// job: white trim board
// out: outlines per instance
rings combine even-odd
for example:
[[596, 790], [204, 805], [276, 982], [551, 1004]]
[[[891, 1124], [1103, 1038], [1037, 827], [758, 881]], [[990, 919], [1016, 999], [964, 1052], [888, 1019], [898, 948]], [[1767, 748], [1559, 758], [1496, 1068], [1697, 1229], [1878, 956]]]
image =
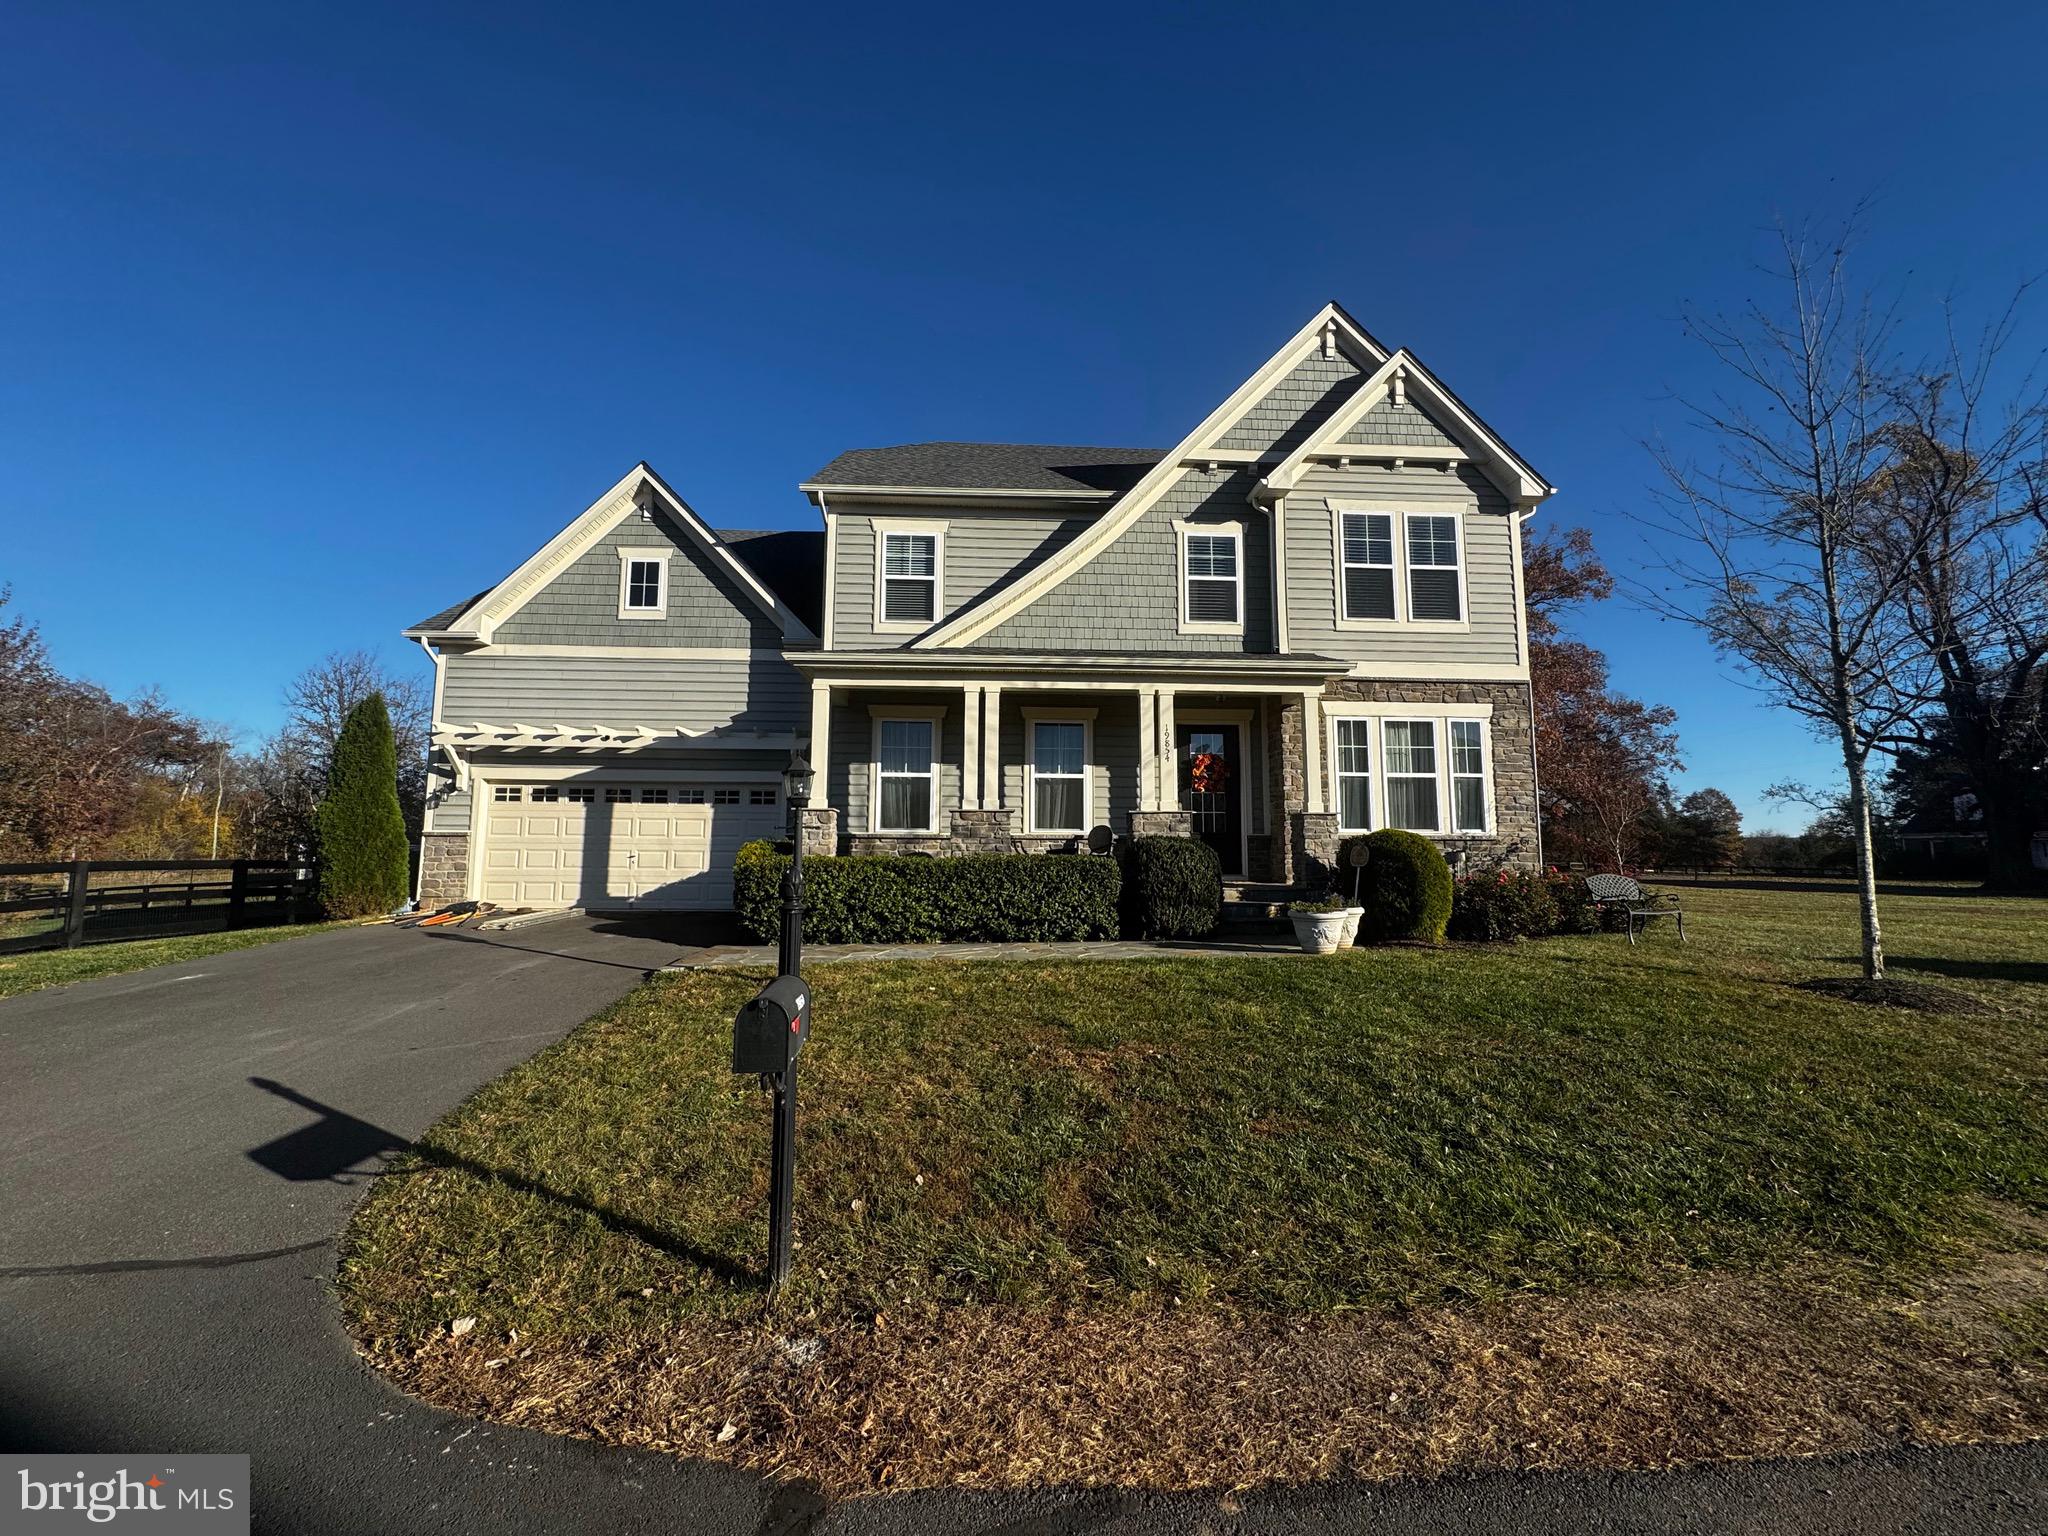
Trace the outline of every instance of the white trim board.
[[1377, 367], [1390, 356], [1334, 303], [1325, 306], [1123, 496], [1114, 501], [1088, 529], [1020, 579], [980, 603], [969, 607], [912, 644], [915, 649], [959, 648], [1008, 619], [1092, 561], [1153, 507], [1187, 471], [1184, 460], [1202, 457], [1202, 449], [1227, 433], [1298, 365], [1336, 338]]

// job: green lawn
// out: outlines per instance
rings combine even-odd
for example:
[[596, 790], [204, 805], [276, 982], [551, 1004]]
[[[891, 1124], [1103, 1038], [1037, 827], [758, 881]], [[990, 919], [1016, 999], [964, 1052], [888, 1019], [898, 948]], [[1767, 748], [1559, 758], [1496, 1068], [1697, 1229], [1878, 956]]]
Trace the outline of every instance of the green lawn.
[[90, 945], [71, 950], [50, 950], [0, 956], [0, 999], [52, 986], [166, 964], [185, 963], [220, 953], [274, 943], [342, 925], [331, 923], [314, 923], [157, 939]]
[[[1958, 1253], [2006, 1213], [2048, 1205], [2048, 905], [1963, 895], [1888, 900], [1889, 946], [1898, 974], [1942, 980], [1996, 1006], [1982, 1016], [1909, 1014], [1814, 997], [1788, 983], [1854, 971], [1854, 907], [1847, 895], [1689, 890], [1691, 945], [1660, 932], [1633, 951], [1614, 934], [1489, 949], [1376, 949], [1320, 960], [1171, 960], [1063, 965], [901, 963], [824, 967], [814, 973], [816, 1031], [803, 1063], [795, 1312], [827, 1320], [961, 1303], [1150, 1308], [1164, 1303], [1321, 1314], [1619, 1286], [1704, 1270], [1774, 1269], [1817, 1258], [1906, 1270]], [[657, 980], [475, 1097], [429, 1133], [402, 1173], [382, 1180], [351, 1229], [341, 1281], [358, 1329], [395, 1347], [427, 1338], [457, 1314], [524, 1335], [625, 1333], [750, 1314], [764, 1254], [767, 1100], [728, 1071], [729, 1018], [760, 978], [715, 971]]]

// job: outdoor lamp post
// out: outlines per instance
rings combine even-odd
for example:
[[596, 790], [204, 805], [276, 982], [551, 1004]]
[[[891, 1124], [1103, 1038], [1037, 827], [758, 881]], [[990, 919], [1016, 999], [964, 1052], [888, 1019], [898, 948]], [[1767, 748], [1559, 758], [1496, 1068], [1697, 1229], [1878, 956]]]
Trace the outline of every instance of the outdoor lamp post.
[[783, 910], [779, 970], [783, 975], [800, 975], [804, 836], [803, 813], [808, 804], [815, 772], [801, 752], [794, 750], [783, 775], [784, 796], [788, 809], [792, 859], [783, 881]]
[[[796, 1124], [796, 1058], [792, 1052], [784, 1070], [773, 1077], [774, 1116], [771, 1161], [771, 1197], [768, 1284], [771, 1297], [780, 1292], [787, 1277], [792, 1252], [793, 1184]], [[788, 809], [793, 858], [783, 880], [783, 904], [778, 985], [800, 977], [802, 938], [803, 811], [809, 802], [815, 772], [800, 751], [793, 751], [783, 775], [784, 796]], [[805, 1007], [801, 990], [797, 994], [800, 1013]]]

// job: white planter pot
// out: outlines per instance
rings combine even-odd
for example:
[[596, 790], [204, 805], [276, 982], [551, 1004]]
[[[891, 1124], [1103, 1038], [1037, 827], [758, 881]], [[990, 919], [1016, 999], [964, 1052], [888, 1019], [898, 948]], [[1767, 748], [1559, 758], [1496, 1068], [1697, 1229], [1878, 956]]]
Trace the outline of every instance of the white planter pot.
[[1364, 913], [1363, 907], [1352, 907], [1345, 909], [1343, 914], [1346, 919], [1345, 927], [1339, 942], [1339, 948], [1350, 948], [1354, 946]]
[[1347, 916], [1344, 910], [1323, 913], [1291, 912], [1290, 916], [1296, 937], [1304, 952], [1315, 954], [1334, 953], [1339, 946]]

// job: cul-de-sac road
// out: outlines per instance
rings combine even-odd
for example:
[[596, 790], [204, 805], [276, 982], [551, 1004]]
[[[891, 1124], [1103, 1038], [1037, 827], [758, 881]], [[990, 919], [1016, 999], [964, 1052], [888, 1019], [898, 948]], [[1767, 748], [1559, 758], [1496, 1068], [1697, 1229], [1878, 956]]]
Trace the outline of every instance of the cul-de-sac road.
[[249, 1453], [256, 1529], [309, 1536], [457, 1532], [1006, 1532], [1336, 1531], [1415, 1532], [2032, 1532], [2048, 1527], [2048, 1450], [2040, 1446], [1727, 1467], [1665, 1476], [1484, 1477], [1392, 1488], [1340, 1487], [1219, 1499], [1109, 1492], [900, 1496], [825, 1507], [801, 1489], [773, 1489], [732, 1470], [472, 1423], [412, 1402], [366, 1371], [349, 1348], [331, 1293], [336, 1237], [381, 1160], [473, 1090], [573, 1027], [684, 950], [683, 938], [598, 919], [569, 919], [497, 936], [354, 928], [0, 1001], [0, 1447], [9, 1450]]

